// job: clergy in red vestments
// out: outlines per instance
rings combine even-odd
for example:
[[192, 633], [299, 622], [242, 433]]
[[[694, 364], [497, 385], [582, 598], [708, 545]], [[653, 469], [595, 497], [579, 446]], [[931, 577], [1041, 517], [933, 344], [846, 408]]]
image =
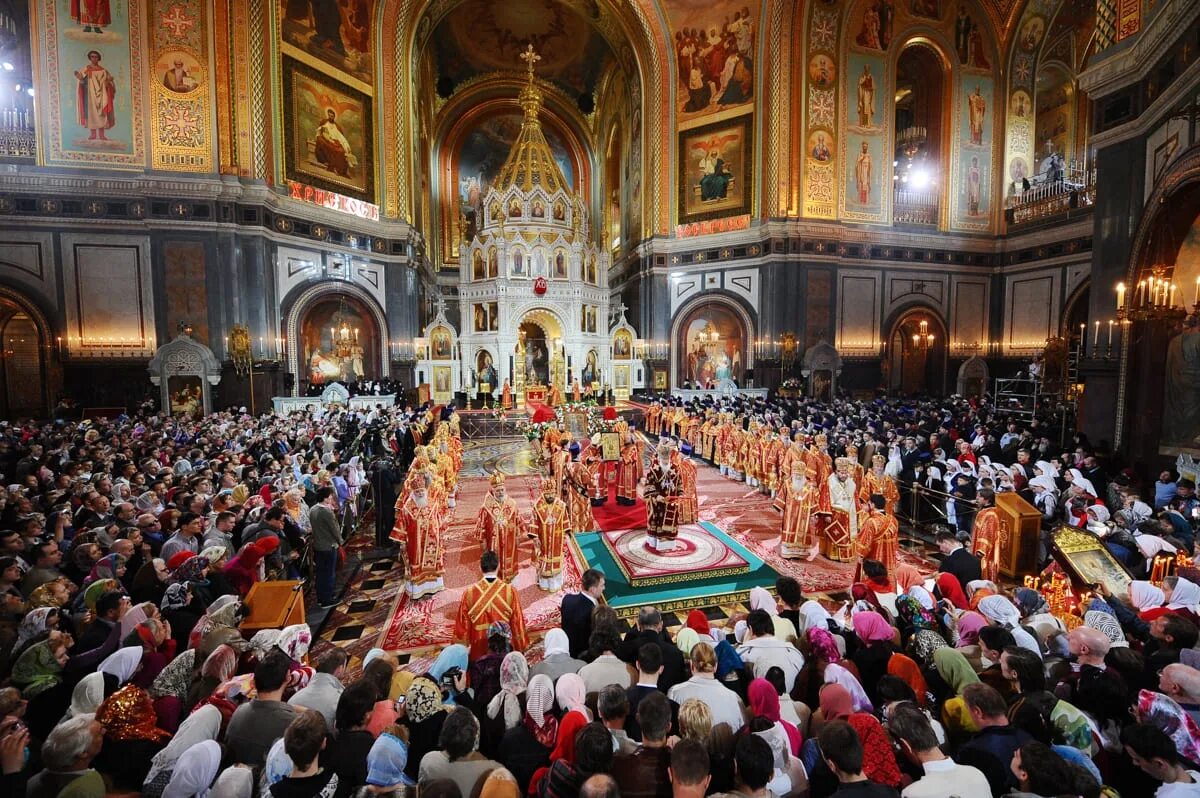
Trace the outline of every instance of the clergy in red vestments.
[[511, 630], [513, 651], [522, 651], [528, 648], [529, 644], [518, 594], [515, 588], [498, 575], [499, 559], [494, 551], [485, 551], [481, 557], [480, 564], [484, 577], [464, 591], [455, 621], [454, 638], [468, 645], [470, 657], [472, 661], [487, 654], [489, 627], [495, 623], [506, 623]]
[[1000, 546], [1001, 542], [1001, 529], [999, 512], [994, 505], [994, 494], [991, 489], [983, 488], [977, 492], [977, 502], [980, 509], [975, 518], [972, 533], [971, 551], [981, 559], [982, 579], [997, 582], [999, 575], [1001, 556]]
[[410, 599], [415, 600], [444, 590], [445, 558], [442, 537], [442, 514], [435, 502], [430, 500], [430, 490], [419, 482], [412, 492], [408, 505], [403, 509], [403, 544], [407, 554], [408, 572], [406, 590]]
[[477, 519], [476, 532], [480, 539], [484, 551], [496, 552], [499, 559], [498, 574], [501, 579], [511, 583], [519, 571], [518, 545], [524, 537], [525, 525], [514, 500], [507, 495], [504, 475], [497, 472], [490, 478], [491, 490], [485, 499]]
[[887, 570], [889, 578], [894, 577], [897, 563], [899, 526], [898, 521], [887, 509], [887, 498], [881, 494], [872, 494], [868, 505], [870, 514], [860, 525], [856, 545], [857, 553], [860, 559], [856, 569], [855, 582], [864, 581], [862, 566], [863, 560], [872, 560], [882, 563]]
[[621, 452], [617, 475], [617, 502], [622, 505], [629, 506], [636, 504], [637, 496], [637, 486], [643, 475], [642, 456], [641, 446], [633, 432], [629, 431], [623, 435]]

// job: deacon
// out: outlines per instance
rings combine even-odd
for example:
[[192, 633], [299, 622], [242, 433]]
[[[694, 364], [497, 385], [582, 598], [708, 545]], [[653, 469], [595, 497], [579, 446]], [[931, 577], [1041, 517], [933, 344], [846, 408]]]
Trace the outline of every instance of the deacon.
[[804, 558], [810, 561], [816, 558], [819, 549], [817, 536], [820, 494], [819, 487], [809, 479], [808, 467], [802, 458], [797, 457], [792, 460], [791, 475], [787, 488], [782, 527], [780, 553], [784, 558], [795, 559]]
[[602, 458], [600, 443], [601, 437], [598, 432], [593, 438], [590, 452], [593, 459], [591, 466], [592, 481], [590, 487], [590, 502], [593, 507], [601, 506], [607, 503], [608, 498], [612, 464]]
[[856, 498], [857, 489], [851, 476], [851, 460], [843, 457], [836, 460], [834, 473], [827, 478], [829, 502], [829, 519], [826, 525], [824, 541], [826, 548], [825, 554], [831, 560], [843, 562], [853, 561], [855, 552], [854, 543], [858, 533], [857, 503]]
[[499, 578], [511, 584], [519, 570], [518, 546], [524, 537], [524, 523], [514, 500], [507, 495], [504, 475], [497, 471], [490, 479], [491, 489], [480, 510], [476, 525], [476, 533], [480, 539], [485, 552], [490, 551], [497, 553]]
[[431, 499], [429, 487], [425, 484], [418, 481], [410, 493], [410, 500], [402, 512], [404, 544], [408, 566], [406, 590], [410, 599], [414, 600], [432, 595], [444, 589], [444, 551], [442, 543], [442, 513]]
[[672, 463], [678, 474], [681, 494], [677, 502], [677, 524], [680, 526], [698, 523], [698, 500], [696, 488], [697, 473], [696, 468], [690, 457], [686, 456], [678, 449], [672, 449]]
[[558, 448], [554, 453], [551, 460], [551, 471], [554, 482], [558, 489], [560, 498], [565, 498], [568, 490], [568, 473], [572, 459], [570, 449], [570, 439], [568, 434], [565, 434], [559, 442]]
[[886, 498], [879, 494], [872, 494], [869, 501], [869, 514], [860, 527], [856, 544], [857, 553], [860, 559], [856, 569], [855, 582], [864, 581], [862, 564], [862, 560], [874, 560], [884, 565], [890, 578], [894, 575], [897, 563], [899, 524], [897, 519], [888, 511]]
[[565, 537], [569, 530], [569, 521], [567, 509], [558, 496], [558, 487], [552, 479], [543, 478], [541, 482], [542, 499], [533, 506], [530, 533], [535, 542], [535, 563], [537, 571], [539, 588], [548, 592], [556, 592], [563, 587], [563, 560]]
[[617, 503], [626, 506], [632, 506], [636, 504], [637, 496], [637, 486], [643, 475], [641, 448], [632, 430], [627, 430], [623, 435], [621, 455], [617, 472]]
[[646, 475], [643, 494], [647, 507], [648, 544], [659, 553], [675, 549], [678, 530], [678, 507], [682, 492], [679, 475], [671, 462], [671, 446], [661, 443], [656, 450], [656, 459]]
[[471, 661], [487, 653], [489, 635], [506, 625], [511, 634], [513, 650], [520, 651], [528, 647], [529, 643], [526, 632], [520, 600], [516, 589], [498, 574], [499, 560], [495, 551], [484, 551], [479, 562], [484, 577], [464, 591], [456, 618], [454, 633], [454, 639], [468, 645]]
[[994, 492], [988, 488], [981, 488], [977, 493], [977, 505], [979, 509], [975, 517], [972, 533], [971, 551], [980, 558], [982, 578], [994, 582], [998, 581], [1001, 556], [1000, 546], [1001, 540], [1001, 528], [999, 512], [995, 506]]
[[577, 533], [589, 532], [597, 528], [591, 509], [591, 492], [595, 479], [593, 472], [598, 459], [595, 449], [590, 447], [585, 456], [577, 456], [567, 472], [567, 502], [571, 528]]

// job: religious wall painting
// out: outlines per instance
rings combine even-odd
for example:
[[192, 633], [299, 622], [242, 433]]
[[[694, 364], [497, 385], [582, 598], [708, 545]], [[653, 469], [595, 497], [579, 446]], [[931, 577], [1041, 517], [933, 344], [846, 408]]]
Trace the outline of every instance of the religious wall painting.
[[970, 50], [972, 35], [978, 28], [978, 23], [975, 21], [965, 3], [959, 3], [954, 22], [954, 39], [956, 54], [960, 64], [967, 64], [970, 60]]
[[850, 25], [854, 37], [853, 43], [862, 49], [884, 51], [890, 46], [896, 8], [890, 0], [866, 0], [859, 7], [857, 20]]
[[484, 258], [483, 252], [478, 249], [474, 249], [471, 254], [472, 266], [472, 279], [477, 280], [481, 280], [486, 278]]
[[1021, 27], [1018, 39], [1018, 43], [1021, 48], [1027, 51], [1033, 51], [1042, 40], [1045, 30], [1045, 19], [1039, 16], [1034, 16], [1026, 21]]
[[963, 101], [963, 118], [966, 123], [966, 130], [967, 142], [973, 146], [982, 147], [987, 136], [990, 124], [988, 116], [991, 97], [990, 93], [985, 93], [983, 89], [985, 83], [990, 87], [990, 82], [981, 80], [967, 81], [972, 84], [968, 89], [968, 93]]
[[206, 260], [206, 251], [203, 241], [173, 240], [164, 242], [162, 246], [162, 259], [166, 304], [166, 329], [175, 330], [186, 324], [193, 328], [192, 337], [199, 342], [209, 345], [209, 329]]
[[585, 357], [585, 361], [581, 373], [582, 382], [585, 387], [592, 387], [600, 381], [599, 378], [598, 353], [595, 349], [589, 349]]
[[569, 265], [568, 254], [566, 250], [562, 248], [557, 248], [554, 252], [554, 257], [553, 278], [566, 280], [569, 275]]
[[486, 305], [482, 303], [477, 303], [472, 306], [473, 327], [473, 331], [478, 332], [486, 332], [488, 328], [488, 322], [486, 312]]
[[815, 130], [809, 133], [806, 150], [807, 157], [817, 162], [824, 163], [830, 162], [833, 158], [836, 150], [836, 143], [832, 133], [826, 130]]
[[681, 360], [679, 364], [680, 379], [698, 389], [715, 389], [725, 380], [733, 380], [743, 385], [745, 334], [741, 320], [729, 307], [718, 303], [712, 303], [698, 308], [689, 313], [680, 328], [681, 339], [677, 348]]
[[628, 330], [620, 329], [614, 333], [612, 341], [612, 356], [614, 360], [628, 360], [632, 358], [633, 342], [632, 334]]
[[447, 401], [452, 398], [453, 390], [452, 370], [451, 366], [434, 366], [432, 370], [433, 374], [433, 392], [434, 400], [440, 402]]
[[852, 56], [848, 62], [854, 67], [850, 73], [850, 97], [851, 103], [849, 113], [850, 129], [854, 132], [877, 132], [884, 122], [883, 88], [883, 67], [878, 58], [857, 56]]
[[189, 94], [204, 85], [207, 79], [204, 66], [194, 53], [181, 49], [171, 49], [160, 53], [154, 64], [153, 71], [154, 78], [164, 89], [173, 94], [182, 95]]
[[1040, 68], [1036, 97], [1035, 135], [1034, 142], [1038, 156], [1048, 158], [1051, 152], [1047, 145], [1053, 148], [1052, 152], [1059, 154], [1068, 160], [1072, 154], [1072, 131], [1075, 111], [1073, 99], [1074, 88], [1069, 77], [1058, 67]]
[[488, 279], [497, 278], [499, 269], [498, 264], [498, 255], [496, 247], [489, 247], [487, 251], [487, 271], [486, 275]]
[[107, 0], [40, 0], [43, 46], [48, 82], [45, 95], [49, 113], [47, 162], [78, 165], [90, 162], [107, 166], [144, 166], [143, 69], [142, 23], [145, 13], [141, 0], [115, 4]]
[[[505, 112], [486, 117], [463, 136], [451, 163], [456, 193], [445, 197], [447, 216], [455, 232], [453, 240], [472, 240], [482, 225], [483, 201], [505, 161], [520, 130], [523, 118], [520, 112]], [[551, 125], [543, 122], [543, 131], [554, 158], [569, 185], [578, 191], [574, 161], [560, 133]], [[551, 215], [557, 221], [565, 221], [566, 206], [559, 200], [551, 208]], [[524, 211], [518, 203], [505, 214], [509, 218], [519, 218]], [[489, 209], [492, 220], [500, 217], [502, 206], [496, 203]]]
[[203, 415], [203, 386], [199, 375], [168, 375], [167, 380], [167, 391], [170, 415], [182, 415], [192, 418], [197, 418]]
[[152, 146], [152, 164], [154, 168], [175, 171], [209, 172], [213, 164], [213, 133], [208, 122], [210, 115], [210, 76], [208, 72], [208, 25], [206, 4], [200, 0], [149, 0], [149, 18], [151, 22], [150, 79], [153, 106], [151, 114]]
[[373, 83], [372, 26], [372, 0], [279, 0], [280, 34], [286, 50], [296, 57], [330, 66], [369, 86]]
[[488, 331], [495, 332], [499, 330], [499, 320], [498, 301], [487, 302], [488, 326]]
[[590, 254], [586, 262], [584, 279], [587, 283], [595, 285], [599, 284], [598, 273], [597, 259], [595, 254]]
[[522, 247], [518, 246], [513, 248], [511, 256], [511, 264], [510, 277], [524, 278], [529, 276], [526, 254]]
[[751, 213], [752, 200], [752, 114], [683, 131], [679, 135], [679, 222], [683, 223]]
[[328, 297], [318, 301], [306, 310], [300, 325], [300, 352], [307, 367], [307, 379], [311, 385], [322, 385], [337, 381], [348, 382], [377, 376], [376, 364], [382, 351], [377, 327], [372, 316], [358, 299], [346, 297]]
[[614, 390], [620, 392], [628, 392], [630, 385], [630, 367], [627, 365], [618, 365], [613, 368], [614, 378]]
[[821, 88], [827, 88], [835, 83], [837, 75], [836, 64], [830, 56], [819, 53], [812, 56], [809, 62], [808, 69], [809, 78], [812, 85]]
[[1021, 119], [1027, 119], [1033, 117], [1033, 105], [1029, 93], [1023, 90], [1017, 90], [1011, 95], [1009, 106], [1010, 113], [1013, 117]]
[[941, 0], [908, 0], [908, 9], [913, 16], [936, 20], [941, 19]]
[[550, 378], [550, 343], [547, 339], [546, 332], [539, 324], [529, 321], [523, 321], [519, 326], [519, 334], [524, 346], [526, 384], [548, 385]]
[[992, 183], [992, 120], [993, 85], [990, 77], [970, 75], [964, 77], [959, 86], [958, 131], [958, 152], [952, 159], [951, 173], [954, 196], [952, 219], [955, 226], [962, 229], [985, 230], [990, 227]]
[[437, 326], [430, 333], [430, 347], [431, 359], [436, 360], [450, 360], [452, 357], [452, 337], [449, 329], [442, 326]]
[[493, 393], [497, 386], [498, 375], [490, 352], [485, 349], [480, 349], [476, 356], [476, 376], [479, 393]]
[[672, 28], [677, 70], [677, 120], [684, 122], [754, 104], [755, 55], [758, 27], [758, 4], [744, 0], [666, 0], [665, 4]]
[[846, 126], [841, 138], [843, 180], [841, 194], [844, 215], [848, 218], [881, 222], [885, 209], [884, 183], [892, 159], [886, 151], [885, 133], [891, 122], [885, 115], [884, 97], [889, 93], [885, 84], [883, 59], [880, 55], [851, 52], [847, 58], [847, 78], [845, 88], [848, 98], [846, 108]]
[[283, 86], [285, 117], [288, 121], [285, 137], [285, 172], [288, 179], [343, 194], [369, 202], [375, 202], [374, 183], [373, 135], [371, 100], [366, 94], [339, 83], [292, 58], [283, 57]]

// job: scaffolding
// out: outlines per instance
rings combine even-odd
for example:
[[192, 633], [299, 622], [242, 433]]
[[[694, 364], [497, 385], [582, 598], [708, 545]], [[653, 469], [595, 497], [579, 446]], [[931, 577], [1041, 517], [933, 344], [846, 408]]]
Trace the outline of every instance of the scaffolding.
[[993, 394], [998, 411], [1028, 422], [1032, 421], [1036, 414], [1041, 393], [1041, 384], [1039, 380], [1028, 376], [995, 378]]

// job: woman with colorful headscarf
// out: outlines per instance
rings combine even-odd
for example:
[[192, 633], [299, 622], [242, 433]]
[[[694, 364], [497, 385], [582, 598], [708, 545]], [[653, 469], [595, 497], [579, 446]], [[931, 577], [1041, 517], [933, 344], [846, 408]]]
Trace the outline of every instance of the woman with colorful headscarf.
[[941, 718], [949, 739], [961, 741], [969, 735], [978, 731], [962, 697], [963, 689], [969, 684], [980, 682], [979, 677], [963, 654], [955, 648], [946, 647], [937, 649], [933, 655], [933, 662], [938, 674], [953, 693], [943, 703]]
[[439, 749], [439, 738], [442, 726], [447, 716], [447, 708], [444, 704], [442, 694], [436, 683], [425, 677], [415, 678], [406, 693], [404, 708], [406, 723], [409, 730], [409, 757], [405, 772], [414, 782], [418, 778], [420, 760], [427, 753]]
[[145, 650], [141, 662], [141, 667], [132, 681], [143, 688], [148, 688], [158, 675], [175, 656], [177, 646], [176, 642], [171, 636], [171, 630], [166, 620], [156, 619], [148, 619], [136, 625], [133, 633], [124, 640], [126, 646], [139, 645]]
[[[184, 705], [189, 708], [193, 708], [210, 697], [216, 689], [235, 675], [238, 662], [238, 654], [232, 646], [224, 644], [214, 649], [203, 661], [200, 666], [198, 678], [194, 678], [184, 699]], [[197, 651], [197, 661], [203, 652]], [[220, 703], [213, 703], [220, 709]]]
[[1200, 727], [1178, 703], [1164, 694], [1143, 689], [1139, 692], [1134, 709], [1138, 723], [1147, 723], [1158, 728], [1170, 737], [1181, 757], [1193, 762], [1200, 762]]
[[[858, 735], [863, 751], [863, 761], [862, 772], [870, 781], [897, 787], [903, 782], [887, 732], [873, 715], [856, 709], [852, 695], [840, 684], [827, 684], [821, 689], [819, 714], [822, 724], [834, 720], [841, 720], [849, 724]], [[837, 788], [837, 782], [825, 765], [814, 734], [804, 745], [801, 758], [810, 777], [810, 784], [815, 794], [828, 794]], [[816, 724], [814, 714], [814, 729], [821, 724]]]
[[905, 682], [912, 691], [919, 706], [925, 708], [928, 698], [928, 687], [920, 667], [915, 660], [900, 652], [896, 652], [890, 657], [887, 668], [887, 674], [895, 676]]
[[505, 731], [518, 725], [521, 721], [524, 713], [523, 700], [529, 679], [529, 667], [525, 656], [520, 652], [513, 651], [505, 655], [500, 667], [500, 691], [487, 703], [486, 712], [488, 719], [501, 719]]
[[895, 641], [896, 630], [883, 616], [875, 612], [866, 611], [855, 614], [852, 621], [854, 632], [863, 644], [854, 651], [852, 659], [858, 670], [858, 677], [861, 684], [868, 686], [867, 693], [874, 704], [877, 699], [874, 689], [880, 677], [887, 673], [888, 661], [896, 650]]
[[558, 723], [552, 712], [554, 704], [554, 686], [548, 677], [542, 675], [530, 678], [526, 690], [525, 710], [521, 722], [504, 733], [497, 751], [497, 759], [505, 764], [513, 773], [524, 795], [535, 773], [549, 766], [549, 756], [557, 739]]
[[62, 682], [62, 670], [68, 660], [67, 650], [69, 638], [55, 631], [46, 639], [27, 648], [15, 662], [12, 670], [11, 679], [13, 685], [21, 689], [22, 695], [26, 700], [31, 700], [39, 695], [56, 687]]
[[128, 683], [104, 700], [94, 717], [105, 729], [104, 745], [93, 763], [94, 767], [112, 777], [115, 786], [127, 790], [139, 790], [146, 779], [154, 756], [164, 748], [170, 733], [158, 727], [151, 697], [144, 689]]
[[837, 683], [849, 691], [854, 701], [855, 711], [868, 712], [874, 712], [873, 705], [861, 683], [852, 673], [840, 664], [830, 664], [825, 669], [823, 678], [825, 684]]
[[68, 605], [70, 598], [65, 579], [57, 579], [39, 586], [33, 590], [29, 597], [28, 605], [32, 608], [45, 607], [61, 608]]
[[234, 595], [222, 595], [206, 608], [205, 613], [197, 622], [189, 636], [189, 647], [199, 647], [204, 637], [215, 629], [220, 628], [233, 629], [236, 633], [238, 620], [237, 615], [241, 605], [239, 598]]
[[17, 658], [25, 647], [44, 638], [49, 632], [58, 628], [59, 622], [59, 609], [52, 607], [39, 607], [29, 611], [21, 621], [18, 627], [16, 640], [14, 644], [12, 656]]
[[762, 717], [770, 721], [785, 734], [788, 741], [791, 755], [798, 757], [803, 740], [801, 733], [795, 725], [782, 719], [778, 692], [766, 679], [756, 678], [750, 682], [747, 693], [748, 699], [748, 707], [752, 717]]
[[916, 596], [906, 594], [898, 597], [896, 601], [899, 628], [902, 634], [910, 635], [920, 629], [938, 630], [938, 623], [937, 618], [932, 609], [926, 608]]
[[224, 566], [222, 573], [240, 597], [244, 598], [255, 583], [261, 580], [261, 565], [264, 558], [278, 549], [281, 540], [274, 536], [267, 536], [246, 546]]
[[165, 561], [160, 558], [154, 558], [140, 567], [134, 576], [131, 586], [131, 598], [136, 602], [151, 602], [156, 606], [161, 602], [170, 574]]
[[290, 691], [306, 687], [315, 672], [314, 668], [305, 664], [306, 658], [312, 642], [312, 635], [310, 627], [306, 624], [296, 624], [284, 628], [281, 632], [275, 646], [289, 657], [291, 661], [286, 689]]
[[119, 581], [124, 577], [126, 570], [126, 558], [116, 553], [106, 555], [96, 562], [84, 582], [84, 588], [98, 580], [104, 580], [111, 579]]
[[971, 611], [960, 614], [954, 623], [955, 646], [971, 663], [973, 668], [980, 668], [982, 652], [979, 642], [979, 631], [988, 625], [987, 619], [979, 613]]

